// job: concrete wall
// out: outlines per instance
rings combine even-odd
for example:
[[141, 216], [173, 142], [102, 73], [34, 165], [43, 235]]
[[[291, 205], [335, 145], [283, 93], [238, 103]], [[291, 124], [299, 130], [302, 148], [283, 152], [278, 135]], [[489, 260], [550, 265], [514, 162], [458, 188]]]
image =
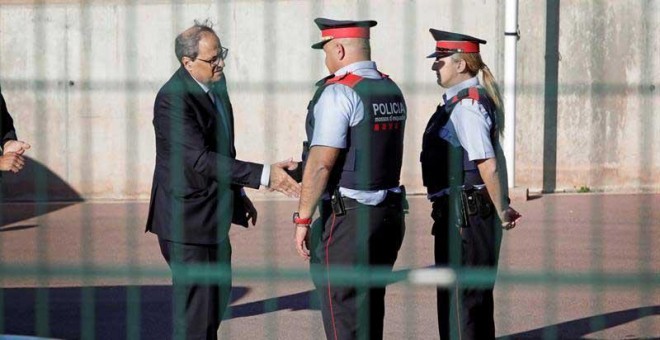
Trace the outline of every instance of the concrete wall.
[[[6, 199], [67, 198], [74, 192], [87, 199], [148, 198], [155, 154], [152, 120], [153, 100], [158, 89], [178, 67], [173, 51], [173, 38], [197, 19], [210, 18], [229, 52], [226, 71], [236, 118], [236, 141], [239, 159], [270, 162], [300, 155], [305, 109], [314, 89], [313, 83], [326, 74], [322, 53], [309, 47], [320, 35], [312, 21], [317, 16], [376, 19], [380, 24], [372, 31], [373, 56], [380, 68], [402, 86], [409, 108], [403, 180], [411, 192], [422, 192], [418, 159], [422, 131], [442, 92], [430, 70], [431, 61], [424, 58], [434, 47], [428, 27], [464, 32], [488, 40], [482, 55], [497, 77], [502, 77], [504, 1], [481, 0], [359, 1], [266, 1], [254, 0], [214, 1], [94, 1], [83, 4], [77, 1], [34, 2], [0, 0], [0, 84], [21, 139], [31, 142], [34, 168], [48, 169], [4, 176], [3, 188]], [[516, 133], [516, 186], [559, 189], [585, 185], [594, 189], [631, 190], [660, 189], [660, 166], [657, 109], [660, 100], [654, 84], [659, 78], [658, 57], [658, 1], [575, 1], [521, 2], [520, 15], [518, 126]], [[548, 42], [559, 45], [551, 55], [561, 55], [561, 60], [548, 64]], [[553, 70], [557, 86], [548, 86]], [[552, 38], [545, 33], [557, 31]]]
[[636, 0], [614, 1], [549, 0], [544, 3], [521, 1], [520, 14], [521, 38], [518, 51], [520, 56], [518, 79], [519, 89], [516, 141], [517, 184], [548, 191], [573, 189], [584, 186], [592, 189], [626, 191], [658, 191], [660, 187], [660, 94], [658, 90], [660, 75], [659, 41], [660, 31], [660, 1], [640, 1]]

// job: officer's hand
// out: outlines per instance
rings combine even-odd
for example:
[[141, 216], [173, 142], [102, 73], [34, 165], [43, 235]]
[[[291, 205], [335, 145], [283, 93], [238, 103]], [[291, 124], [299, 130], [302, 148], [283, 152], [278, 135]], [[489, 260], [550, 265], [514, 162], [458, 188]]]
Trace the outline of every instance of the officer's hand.
[[4, 153], [0, 158], [0, 171], [10, 171], [16, 173], [20, 171], [24, 166], [24, 159], [22, 155], [15, 153]]
[[507, 229], [505, 230], [513, 229], [516, 225], [516, 224], [521, 217], [522, 215], [516, 211], [516, 210], [511, 207], [509, 207], [503, 211], [502, 212], [500, 218], [502, 222], [502, 228]]
[[290, 159], [288, 160], [272, 164], [271, 168], [269, 186], [270, 189], [278, 191], [290, 197], [299, 198], [302, 185], [298, 183], [288, 175], [284, 169], [291, 170], [295, 169], [298, 165], [297, 163]]
[[310, 237], [310, 225], [295, 225], [295, 236], [294, 234], [296, 249], [298, 253], [303, 259], [308, 260], [310, 259], [309, 241]]
[[27, 150], [31, 148], [31, 146], [27, 143], [26, 142], [13, 140], [8, 140], [3, 147], [3, 152], [6, 153], [15, 153], [21, 155]]

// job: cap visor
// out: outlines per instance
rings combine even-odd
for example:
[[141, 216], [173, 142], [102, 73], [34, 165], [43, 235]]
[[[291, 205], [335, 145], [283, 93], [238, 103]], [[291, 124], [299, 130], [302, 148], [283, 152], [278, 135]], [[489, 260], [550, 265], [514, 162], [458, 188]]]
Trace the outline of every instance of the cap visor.
[[314, 49], [323, 49], [323, 46], [331, 40], [333, 39], [326, 39], [328, 40], [323, 40], [312, 45], [311, 47]]
[[451, 55], [455, 53], [456, 52], [439, 52], [437, 51], [427, 56], [427, 58], [443, 58]]

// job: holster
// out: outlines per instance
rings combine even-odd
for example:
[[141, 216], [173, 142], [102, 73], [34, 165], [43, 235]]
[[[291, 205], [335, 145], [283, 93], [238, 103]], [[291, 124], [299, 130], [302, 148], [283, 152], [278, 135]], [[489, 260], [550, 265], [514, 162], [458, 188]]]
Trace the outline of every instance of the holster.
[[346, 210], [344, 202], [342, 197], [339, 191], [338, 186], [333, 192], [331, 196], [331, 205], [333, 212], [336, 216], [342, 216], [346, 214]]
[[489, 217], [494, 210], [493, 205], [488, 194], [486, 187], [478, 188], [471, 186], [464, 186], [461, 192], [461, 201], [464, 213], [466, 216], [479, 216], [483, 218]]

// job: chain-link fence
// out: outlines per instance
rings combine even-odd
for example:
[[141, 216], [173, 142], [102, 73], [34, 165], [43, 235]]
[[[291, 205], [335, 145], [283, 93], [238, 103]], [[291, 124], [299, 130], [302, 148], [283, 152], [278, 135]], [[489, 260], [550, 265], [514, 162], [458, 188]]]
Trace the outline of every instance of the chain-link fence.
[[[371, 36], [372, 56], [379, 68], [400, 85], [408, 107], [402, 175], [410, 203], [404, 240], [393, 271], [369, 267], [343, 268], [331, 273], [333, 283], [365, 287], [387, 286], [384, 337], [388, 339], [438, 339], [435, 286], [478, 287], [495, 282], [495, 319], [498, 338], [660, 338], [660, 271], [658, 195], [659, 177], [657, 106], [658, 58], [654, 58], [659, 27], [658, 1], [552, 1], [520, 4], [520, 39], [518, 45], [518, 117], [516, 123], [516, 187], [510, 195], [524, 218], [516, 229], [504, 233], [498, 270], [434, 268], [431, 208], [421, 183], [419, 154], [424, 126], [442, 96], [426, 55], [435, 48], [428, 27], [468, 33], [488, 40], [481, 53], [497, 78], [503, 74], [503, 37], [504, 1], [258, 1], [0, 1], [0, 84], [20, 140], [30, 142], [25, 168], [18, 174], [3, 173], [0, 213], [0, 333], [59, 338], [171, 338], [174, 318], [184, 304], [174, 298], [171, 276], [154, 235], [145, 233], [156, 151], [153, 122], [155, 94], [179, 66], [174, 54], [174, 38], [197, 19], [210, 18], [223, 44], [231, 50], [224, 69], [234, 113], [235, 145], [239, 159], [268, 164], [290, 157], [300, 158], [307, 104], [312, 97], [315, 82], [327, 74], [322, 52], [309, 49], [321, 36], [313, 21], [315, 17], [378, 20]], [[173, 266], [173, 271], [181, 282], [220, 282], [233, 278], [232, 299], [219, 330], [219, 338], [276, 339], [325, 337], [309, 264], [295, 255], [291, 214], [299, 204], [276, 193], [247, 189], [260, 214], [255, 228], [231, 228], [232, 266]], [[577, 191], [573, 195], [545, 194]]]

